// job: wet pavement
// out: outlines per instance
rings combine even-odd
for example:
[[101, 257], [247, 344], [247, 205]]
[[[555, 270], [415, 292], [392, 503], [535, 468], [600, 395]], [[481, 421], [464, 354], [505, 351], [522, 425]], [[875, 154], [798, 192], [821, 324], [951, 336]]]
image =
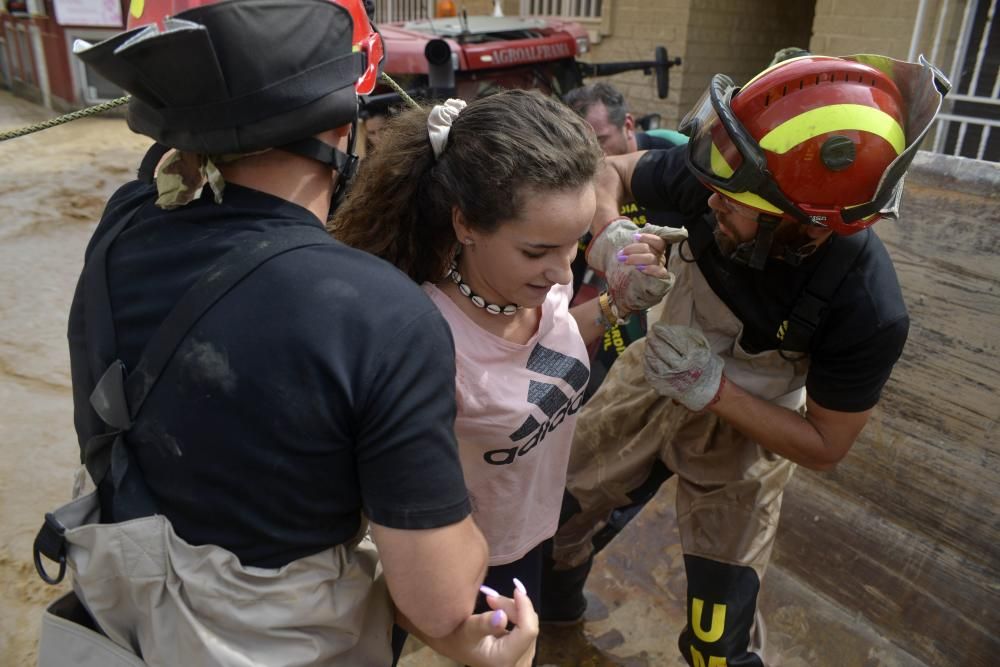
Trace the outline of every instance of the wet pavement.
[[[685, 623], [685, 577], [673, 503], [676, 484], [670, 479], [648, 505], [597, 558], [587, 585], [588, 608], [582, 623], [569, 626], [543, 626], [538, 649], [538, 666], [581, 667], [686, 667], [677, 647], [677, 638]], [[781, 567], [780, 553], [765, 578], [760, 597], [767, 630], [765, 652], [768, 667], [923, 667], [928, 665], [893, 644], [858, 617], [857, 613], [829, 601]], [[454, 663], [408, 645], [409, 654], [401, 662], [401, 667], [451, 667]]]

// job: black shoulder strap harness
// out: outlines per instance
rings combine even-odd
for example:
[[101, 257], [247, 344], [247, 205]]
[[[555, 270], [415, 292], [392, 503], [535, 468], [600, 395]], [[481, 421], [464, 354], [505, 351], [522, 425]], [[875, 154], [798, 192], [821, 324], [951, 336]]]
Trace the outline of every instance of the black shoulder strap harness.
[[[107, 252], [116, 239], [143, 206], [144, 202], [121, 216], [94, 247], [84, 269], [84, 304], [87, 327], [87, 352], [91, 369], [104, 369], [90, 397], [91, 406], [107, 427], [104, 433], [94, 435], [82, 446], [81, 459], [101, 493], [102, 521], [118, 522], [156, 514], [156, 505], [123, 438], [134, 424], [145, 400], [190, 330], [206, 312], [251, 273], [271, 259], [299, 248], [333, 243], [332, 238], [322, 229], [315, 227], [296, 227], [261, 236], [258, 240], [232, 249], [206, 270], [179, 300], [146, 345], [134, 369], [129, 373], [121, 360], [116, 358], [116, 342], [107, 279]], [[53, 585], [63, 579], [66, 567], [65, 528], [48, 512], [34, 543], [34, 558], [36, 569], [43, 580]], [[164, 152], [156, 144], [147, 154], [139, 171], [140, 178], [149, 181], [154, 167]], [[40, 553], [58, 563], [59, 570], [55, 578], [48, 575], [41, 564]]]
[[[783, 357], [788, 353], [804, 355], [809, 353], [812, 337], [825, 317], [831, 300], [869, 242], [873, 231], [868, 228], [849, 236], [831, 236], [826, 254], [800, 293], [787, 318], [787, 326], [778, 348]], [[688, 244], [694, 259], [684, 258], [688, 261], [697, 261], [715, 240], [707, 222], [700, 221], [688, 227], [689, 235]], [[706, 279], [717, 294], [724, 293], [706, 272]]]

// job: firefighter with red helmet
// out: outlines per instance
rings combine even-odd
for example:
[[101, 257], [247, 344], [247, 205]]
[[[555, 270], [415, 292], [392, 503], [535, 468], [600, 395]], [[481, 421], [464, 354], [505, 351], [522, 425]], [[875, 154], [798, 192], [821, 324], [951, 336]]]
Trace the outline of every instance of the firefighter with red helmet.
[[867, 55], [842, 58], [807, 56], [777, 63], [740, 88], [724, 75], [717, 75], [680, 127], [690, 138], [687, 147], [609, 158], [600, 182], [606, 198], [595, 220], [594, 234], [619, 233], [629, 223], [615, 218], [620, 203], [631, 198], [644, 207], [682, 212], [689, 238], [671, 248], [668, 269], [677, 277], [648, 336], [627, 348], [580, 416], [572, 451], [564, 509], [543, 583], [542, 621], [572, 622], [581, 618], [587, 605], [582, 591], [600, 533], [614, 507], [626, 506], [658, 460], [677, 476], [677, 517], [688, 583], [687, 622], [678, 646], [689, 665], [766, 665], [757, 595], [772, 550], [784, 488], [797, 465], [827, 471], [845, 456], [869, 418], [906, 340], [909, 320], [891, 259], [870, 226], [880, 218], [896, 218], [905, 174], [949, 87], [947, 80], [922, 58], [918, 64]]
[[447, 323], [420, 289], [386, 263], [334, 241], [324, 228], [333, 201], [351, 173], [359, 94], [370, 93], [381, 68], [382, 44], [360, 0], [245, 0], [144, 3], [132, 2], [128, 31], [97, 44], [76, 47], [83, 62], [130, 93], [128, 124], [156, 141], [133, 180], [115, 191], [90, 242], [68, 321], [76, 427], [84, 465], [95, 489], [48, 515], [35, 543], [35, 565], [44, 580], [56, 584], [71, 569], [74, 590], [46, 610], [39, 650], [40, 665], [390, 665], [393, 619], [454, 658], [473, 665], [527, 665], [531, 660], [538, 621], [525, 595], [487, 598], [496, 611], [471, 616], [486, 564], [486, 543], [473, 521], [454, 436], [454, 352]]

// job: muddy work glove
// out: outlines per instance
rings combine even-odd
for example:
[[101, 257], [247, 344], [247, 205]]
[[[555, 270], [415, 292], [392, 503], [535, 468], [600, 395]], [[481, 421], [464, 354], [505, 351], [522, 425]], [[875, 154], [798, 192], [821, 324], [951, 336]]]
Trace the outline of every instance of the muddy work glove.
[[647, 333], [644, 357], [644, 371], [646, 379], [659, 394], [672, 399], [694, 412], [702, 411], [714, 402], [721, 391], [724, 363], [721, 357], [713, 352], [704, 334], [695, 328], [660, 323], [655, 324]]
[[628, 246], [641, 242], [635, 238], [640, 233], [657, 235], [668, 245], [687, 239], [687, 231], [682, 228], [661, 227], [650, 223], [640, 229], [629, 219], [624, 217], [613, 220], [591, 242], [587, 249], [586, 256], [588, 265], [605, 276], [612, 301], [621, 309], [631, 312], [644, 310], [658, 304], [674, 284], [674, 276], [663, 268], [647, 269], [662, 275], [652, 275], [620, 259], [623, 250]]

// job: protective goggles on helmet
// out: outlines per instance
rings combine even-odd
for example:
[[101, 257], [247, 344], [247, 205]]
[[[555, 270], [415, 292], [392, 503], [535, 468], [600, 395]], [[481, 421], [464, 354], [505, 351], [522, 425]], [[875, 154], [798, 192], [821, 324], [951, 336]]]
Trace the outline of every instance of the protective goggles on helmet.
[[950, 89], [950, 83], [944, 75], [921, 56], [916, 64], [876, 55], [857, 55], [843, 58], [870, 66], [884, 73], [899, 89], [907, 111], [904, 147], [882, 173], [872, 198], [866, 202], [835, 207], [812, 207], [803, 202], [792, 202], [769, 171], [766, 151], [739, 120], [731, 105], [732, 99], [740, 90], [729, 77], [717, 73], [699, 101], [680, 123], [680, 131], [690, 136], [687, 154], [688, 165], [700, 180], [723, 193], [742, 193], [740, 201], [762, 211], [790, 217], [801, 223], [826, 227], [830, 218], [839, 218], [835, 227], [841, 230], [873, 216], [896, 217], [902, 192], [902, 179], [939, 110], [944, 96]]

